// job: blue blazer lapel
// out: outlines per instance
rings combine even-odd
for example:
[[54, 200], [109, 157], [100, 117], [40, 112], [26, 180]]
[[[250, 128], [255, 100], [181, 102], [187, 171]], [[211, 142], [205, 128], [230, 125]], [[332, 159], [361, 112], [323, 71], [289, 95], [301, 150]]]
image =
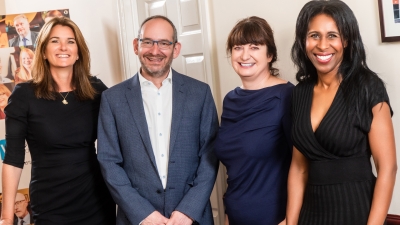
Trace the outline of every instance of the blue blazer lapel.
[[170, 156], [174, 148], [175, 141], [177, 137], [178, 132], [182, 118], [185, 104], [186, 94], [187, 96], [187, 91], [184, 85], [184, 82], [182, 78], [182, 75], [173, 70], [172, 71], [173, 75], [172, 76], [172, 92], [173, 90], [172, 97], [172, 119], [171, 124], [170, 143], [169, 154]]
[[20, 45], [19, 44], [19, 34], [16, 38], [12, 39], [10, 39], [9, 43], [9, 47], [12, 47]]
[[154, 153], [152, 147], [150, 138], [144, 109], [143, 104], [139, 79], [138, 74], [136, 74], [132, 79], [131, 85], [129, 85], [126, 91], [125, 95], [134, 121], [143, 141], [145, 149], [147, 150], [148, 155], [151, 160], [154, 167], [157, 172], [157, 168]]

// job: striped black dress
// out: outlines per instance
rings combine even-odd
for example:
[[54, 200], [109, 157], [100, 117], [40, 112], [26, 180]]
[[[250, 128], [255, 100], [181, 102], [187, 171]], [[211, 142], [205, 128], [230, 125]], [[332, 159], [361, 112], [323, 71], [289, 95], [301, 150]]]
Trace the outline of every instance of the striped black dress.
[[309, 175], [299, 219], [299, 224], [310, 225], [366, 225], [371, 205], [375, 181], [370, 162], [371, 152], [369, 145], [368, 136], [372, 120], [372, 109], [377, 103], [389, 101], [383, 82], [377, 76], [364, 88], [365, 98], [358, 106], [360, 112], [356, 114], [355, 105], [346, 103], [341, 87], [339, 88], [329, 109], [316, 131], [312, 130], [310, 115], [314, 83], [301, 82], [294, 88], [292, 109], [293, 123], [292, 136], [294, 146], [309, 160]]

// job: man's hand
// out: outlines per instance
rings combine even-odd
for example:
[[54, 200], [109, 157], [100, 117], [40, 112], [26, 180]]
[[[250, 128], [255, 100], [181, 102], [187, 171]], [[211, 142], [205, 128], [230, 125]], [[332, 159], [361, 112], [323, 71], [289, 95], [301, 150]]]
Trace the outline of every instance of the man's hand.
[[184, 214], [178, 211], [173, 211], [169, 221], [168, 221], [167, 225], [192, 225], [193, 221], [193, 220]]
[[152, 213], [142, 221], [141, 225], [163, 225], [167, 224], [168, 221], [169, 220], [157, 211], [155, 211]]

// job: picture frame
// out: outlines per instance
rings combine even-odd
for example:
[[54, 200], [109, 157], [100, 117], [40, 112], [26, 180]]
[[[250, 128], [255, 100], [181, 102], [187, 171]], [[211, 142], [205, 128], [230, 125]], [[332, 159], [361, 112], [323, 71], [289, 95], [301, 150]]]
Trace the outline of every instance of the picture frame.
[[381, 38], [382, 42], [395, 42], [400, 41], [400, 20], [399, 9], [400, 1], [398, 0], [378, 0], [379, 12], [380, 26], [381, 34]]

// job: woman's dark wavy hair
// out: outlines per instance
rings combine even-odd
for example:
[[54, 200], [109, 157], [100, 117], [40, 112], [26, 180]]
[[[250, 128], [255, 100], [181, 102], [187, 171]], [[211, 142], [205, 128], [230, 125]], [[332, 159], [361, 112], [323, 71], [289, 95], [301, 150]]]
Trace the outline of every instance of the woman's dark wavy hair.
[[267, 45], [267, 56], [272, 56], [272, 60], [269, 64], [269, 67], [271, 75], [275, 76], [279, 75], [279, 70], [273, 67], [273, 63], [277, 61], [277, 50], [274, 39], [273, 32], [270, 26], [265, 19], [256, 16], [252, 16], [241, 20], [237, 23], [228, 36], [226, 47], [226, 51], [227, 55], [231, 55], [232, 48], [236, 45], [254, 44], [257, 45]]
[[[342, 79], [340, 87], [343, 90], [344, 96], [348, 104], [356, 103], [356, 107], [358, 108], [360, 100], [364, 102], [366, 96], [365, 89], [373, 77], [378, 78], [376, 74], [368, 68], [366, 61], [366, 56], [364, 47], [360, 33], [357, 20], [352, 10], [343, 2], [339, 0], [315, 0], [305, 4], [298, 16], [296, 24], [295, 40], [291, 50], [291, 57], [298, 70], [296, 77], [297, 82], [311, 82], [316, 83], [318, 78], [316, 69], [307, 56], [306, 49], [306, 40], [309, 23], [315, 16], [324, 14], [330, 17], [335, 21], [341, 36], [342, 43], [348, 43], [344, 49], [343, 58], [338, 70], [338, 74]], [[357, 102], [352, 102], [351, 98]]]

